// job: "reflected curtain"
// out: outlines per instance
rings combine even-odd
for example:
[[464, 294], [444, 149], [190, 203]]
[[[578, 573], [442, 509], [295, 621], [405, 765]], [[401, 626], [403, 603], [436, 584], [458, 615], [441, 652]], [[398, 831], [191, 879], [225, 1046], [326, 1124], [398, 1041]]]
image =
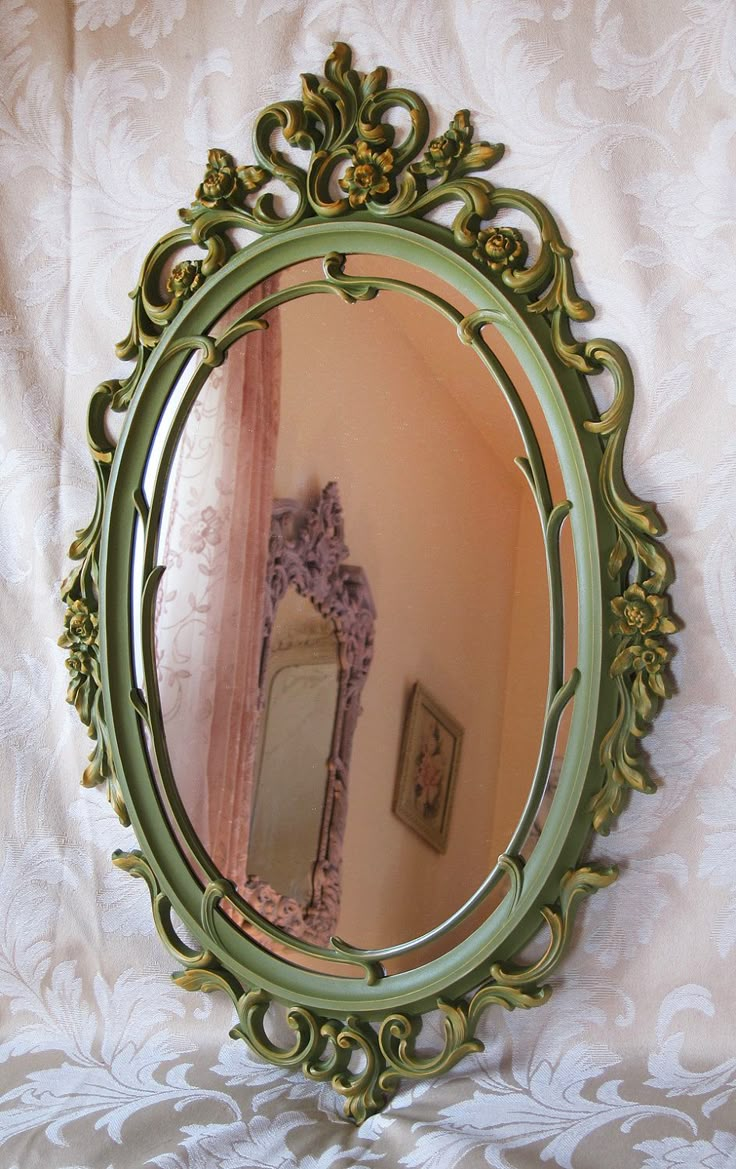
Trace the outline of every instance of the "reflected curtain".
[[[157, 615], [157, 661], [167, 739], [174, 777], [194, 828], [220, 871], [235, 881], [246, 875], [254, 758], [257, 742], [260, 697], [258, 685], [265, 582], [279, 416], [281, 354], [278, 318], [272, 313], [268, 329], [248, 334], [233, 346], [223, 366], [214, 370], [197, 400], [183, 434], [171, 474], [169, 500], [163, 528], [162, 561], [168, 566]], [[220, 332], [257, 297], [253, 293], [222, 321]], [[267, 281], [258, 289], [258, 299], [274, 290]]]

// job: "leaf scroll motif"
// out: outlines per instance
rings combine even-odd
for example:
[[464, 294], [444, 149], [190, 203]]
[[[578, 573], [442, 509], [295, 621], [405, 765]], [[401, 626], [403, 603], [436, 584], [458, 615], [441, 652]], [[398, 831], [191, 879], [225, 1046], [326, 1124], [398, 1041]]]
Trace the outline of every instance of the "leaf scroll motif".
[[89, 787], [106, 783], [108, 797], [124, 827], [130, 824], [121, 789], [114, 770], [101, 685], [99, 650], [99, 604], [98, 581], [102, 520], [112, 457], [114, 448], [105, 431], [105, 415], [121, 385], [116, 380], [100, 384], [93, 394], [88, 411], [88, 441], [96, 470], [97, 494], [94, 514], [86, 528], [79, 531], [69, 550], [70, 559], [81, 562], [66, 577], [61, 588], [61, 597], [66, 605], [63, 631], [58, 644], [68, 651], [66, 663], [69, 674], [67, 701], [74, 706], [94, 745], [82, 778], [82, 784]]
[[623, 469], [623, 448], [633, 403], [633, 379], [627, 357], [613, 342], [598, 339], [577, 347], [592, 374], [607, 369], [614, 381], [614, 400], [598, 422], [586, 421], [586, 429], [601, 436], [605, 444], [600, 473], [601, 498], [617, 529], [617, 540], [610, 554], [608, 567], [610, 578], [630, 583], [611, 604], [614, 619], [609, 631], [615, 645], [610, 671], [616, 682], [618, 694], [617, 717], [601, 742], [600, 759], [604, 769], [604, 784], [592, 803], [593, 827], [604, 834], [623, 803], [624, 793], [629, 789], [650, 793], [655, 790], [635, 744], [644, 736], [662, 700], [669, 696], [666, 667], [672, 653], [665, 639], [679, 628], [668, 612], [667, 588], [673, 576], [671, 563], [656, 538], [662, 528], [653, 508], [634, 497], [626, 485]]
[[[474, 1030], [483, 1011], [491, 1004], [501, 1004], [507, 1008], [539, 1006], [548, 996], [546, 989], [529, 992], [492, 983], [478, 990], [469, 1002], [438, 1003], [444, 1017], [445, 1044], [438, 1054], [418, 1057], [414, 1045], [422, 1026], [422, 1016], [393, 1013], [383, 1020], [377, 1032], [369, 1022], [350, 1015], [343, 1021], [324, 1017], [299, 1005], [287, 1008], [286, 1021], [296, 1034], [290, 1047], [279, 1047], [267, 1034], [264, 1021], [273, 1001], [268, 993], [260, 989], [245, 989], [232, 975], [219, 966], [191, 968], [174, 975], [176, 983], [186, 989], [207, 991], [222, 990], [230, 996], [240, 1020], [230, 1033], [232, 1038], [245, 1040], [254, 1052], [281, 1067], [300, 1067], [306, 1077], [316, 1082], [328, 1082], [345, 1099], [344, 1114], [357, 1125], [383, 1108], [395, 1092], [402, 1077], [426, 1079], [452, 1067], [467, 1055], [483, 1051], [483, 1042], [474, 1037]], [[354, 1071], [350, 1066], [351, 1056], [357, 1051], [364, 1057], [362, 1067]]]
[[574, 921], [580, 900], [594, 892], [613, 883], [617, 876], [616, 868], [589, 865], [566, 871], [560, 883], [559, 904], [542, 906], [541, 913], [549, 929], [550, 937], [547, 948], [538, 960], [526, 966], [506, 966], [501, 963], [494, 963], [491, 968], [492, 977], [503, 987], [522, 989], [536, 986], [552, 972], [559, 963], [570, 941]]
[[[474, 1036], [479, 1020], [489, 1005], [528, 1009], [547, 1001], [551, 989], [538, 983], [556, 968], [569, 942], [575, 912], [580, 899], [615, 880], [616, 870], [590, 866], [568, 871], [562, 879], [559, 906], [542, 908], [542, 915], [550, 928], [551, 940], [542, 958], [528, 967], [507, 968], [495, 963], [489, 977], [468, 1000], [437, 1001], [443, 1017], [444, 1045], [438, 1053], [418, 1056], [415, 1045], [422, 1028], [422, 1015], [395, 1012], [384, 1018], [377, 1030], [369, 1022], [352, 1015], [341, 1021], [297, 1005], [287, 1008], [286, 1021], [296, 1035], [291, 1046], [280, 1046], [266, 1033], [266, 1017], [274, 999], [259, 987], [246, 987], [220, 963], [210, 947], [195, 951], [180, 940], [171, 922], [171, 904], [148, 860], [138, 851], [114, 854], [115, 865], [146, 881], [151, 896], [156, 927], [167, 949], [187, 967], [173, 976], [177, 984], [187, 990], [223, 991], [230, 997], [239, 1018], [231, 1037], [245, 1040], [254, 1052], [282, 1067], [300, 1067], [309, 1080], [328, 1082], [345, 1100], [345, 1116], [358, 1124], [384, 1107], [395, 1092], [402, 1077], [424, 1079], [449, 1069], [468, 1054], [483, 1051], [483, 1043]], [[220, 898], [233, 890], [227, 881], [215, 881], [203, 893], [199, 926], [204, 937], [216, 942], [215, 908]], [[351, 1056], [357, 1051], [363, 1056], [362, 1068], [350, 1068]]]
[[[591, 804], [592, 827], [606, 834], [629, 789], [651, 794], [655, 789], [638, 748], [638, 740], [645, 735], [662, 699], [667, 698], [666, 665], [672, 655], [665, 638], [676, 631], [678, 624], [667, 615], [667, 589], [673, 576], [671, 563], [657, 539], [662, 529], [654, 508], [636, 498], [626, 484], [623, 466], [623, 450], [633, 403], [633, 378], [627, 357], [617, 344], [601, 337], [584, 343], [573, 338], [571, 322], [590, 320], [594, 314], [592, 306], [577, 295], [571, 263], [573, 252], [564, 242], [549, 210], [537, 199], [521, 191], [497, 188], [491, 198], [493, 209], [508, 208], [524, 212], [536, 225], [541, 240], [537, 261], [525, 268], [525, 251], [516, 262], [503, 263], [503, 250], [512, 256], [514, 241], [509, 229], [496, 229], [492, 249], [498, 255], [500, 279], [514, 292], [530, 297], [525, 311], [550, 318], [552, 346], [563, 364], [587, 376], [607, 371], [613, 379], [614, 393], [612, 404], [599, 419], [584, 422], [585, 429], [600, 436], [604, 448], [598, 478], [602, 501], [616, 529], [616, 540], [607, 560], [610, 578], [621, 583], [622, 595], [612, 601], [615, 615], [617, 604], [630, 602], [630, 588], [642, 589], [651, 605], [661, 605], [663, 617], [654, 634], [637, 640], [614, 625], [610, 630], [613, 641], [610, 671], [616, 682], [618, 707], [614, 722], [602, 739], [599, 755], [605, 777]], [[491, 237], [480, 231], [474, 257], [482, 262], [487, 260], [479, 250], [480, 241]]]

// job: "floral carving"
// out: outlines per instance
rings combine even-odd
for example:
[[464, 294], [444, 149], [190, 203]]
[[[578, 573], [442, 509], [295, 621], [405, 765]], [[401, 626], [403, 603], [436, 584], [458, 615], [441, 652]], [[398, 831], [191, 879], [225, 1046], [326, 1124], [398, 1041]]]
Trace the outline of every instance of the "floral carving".
[[668, 616], [667, 599], [660, 595], [649, 593], [639, 584], [631, 584], [621, 596], [616, 598], [610, 603], [617, 620], [611, 626], [611, 633], [619, 633], [626, 637], [639, 637], [653, 633], [670, 634], [676, 632], [676, 625]]
[[529, 250], [521, 232], [516, 229], [507, 227], [497, 227], [492, 229], [483, 230], [478, 233], [477, 242], [473, 252], [474, 257], [495, 272], [523, 267]]
[[[631, 744], [643, 736], [655, 714], [660, 701], [668, 696], [665, 671], [672, 652], [662, 639], [677, 630], [677, 624], [668, 614], [668, 600], [664, 593], [667, 571], [666, 561], [654, 544], [628, 531], [618, 518], [620, 535], [618, 543], [631, 542], [634, 562], [657, 570], [642, 583], [634, 582], [610, 602], [614, 618], [609, 630], [617, 645], [610, 671], [619, 688], [619, 710], [615, 721], [602, 740], [599, 757], [605, 768], [605, 783], [591, 805], [594, 827], [599, 831], [607, 831], [608, 820], [619, 810], [627, 787], [650, 793], [654, 788]], [[617, 564], [618, 550], [614, 548], [612, 562]]]
[[642, 645], [630, 645], [620, 651], [610, 669], [615, 676], [631, 670], [641, 676], [634, 684], [635, 688], [645, 682], [656, 695], [662, 698], [667, 696], [662, 672], [671, 655], [671, 651], [653, 638], [646, 638]]
[[90, 647], [96, 644], [98, 636], [98, 620], [97, 613], [91, 612], [84, 599], [78, 598], [70, 602], [65, 617], [65, 631], [59, 639], [58, 644], [63, 647]]
[[86, 725], [90, 725], [92, 714], [92, 707], [97, 687], [96, 657], [92, 650], [78, 647], [69, 656], [66, 663], [70, 676], [66, 699], [69, 704], [74, 705], [82, 722]]
[[449, 171], [454, 160], [459, 154], [459, 143], [448, 132], [430, 141], [425, 156], [425, 163], [416, 165], [414, 169], [418, 172], [420, 167], [424, 168], [422, 173], [430, 173], [434, 175]]
[[632, 725], [631, 734], [643, 734], [643, 727], [639, 724], [645, 724], [651, 720], [655, 712], [655, 700], [667, 697], [667, 692], [663, 671], [671, 656], [670, 649], [654, 638], [644, 638], [643, 644], [629, 644], [619, 651], [611, 667], [611, 673], [615, 678], [624, 675], [633, 675], [631, 690], [636, 720]]
[[166, 284], [166, 290], [178, 299], [185, 299], [192, 295], [201, 285], [203, 281], [200, 261], [185, 260], [180, 262], [173, 267]]
[[98, 618], [96, 612], [91, 612], [83, 597], [69, 601], [65, 617], [65, 629], [58, 641], [59, 645], [71, 651], [65, 662], [70, 675], [66, 698], [69, 704], [74, 705], [82, 722], [87, 726], [91, 724], [94, 700], [99, 686], [99, 675], [97, 658]]
[[648, 592], [640, 585], [635, 583], [629, 586], [622, 595], [613, 599], [611, 607], [616, 619], [611, 626], [611, 635], [619, 635], [621, 646], [611, 666], [611, 674], [616, 677], [628, 674], [633, 675], [632, 695], [636, 716], [644, 723], [650, 721], [655, 711], [655, 701], [666, 697], [667, 693], [663, 671], [672, 654], [657, 636], [675, 632], [676, 625], [668, 615], [666, 597]]
[[208, 162], [204, 177], [196, 193], [196, 201], [206, 208], [221, 208], [231, 204], [242, 205], [247, 195], [257, 190], [267, 179], [266, 172], [261, 168], [253, 166], [245, 166], [237, 167], [231, 155], [222, 149], [213, 149], [208, 152]]
[[339, 179], [339, 186], [348, 193], [348, 199], [350, 206], [357, 209], [365, 203], [369, 196], [385, 195], [390, 189], [389, 176], [394, 168], [394, 157], [390, 148], [378, 153], [372, 150], [369, 144], [362, 140], [353, 147], [353, 165], [348, 167], [343, 177]]
[[222, 150], [213, 149], [208, 152], [208, 166], [203, 180], [196, 194], [197, 199], [205, 206], [216, 207], [235, 193], [237, 185], [237, 176], [232, 157]]
[[[410, 170], [413, 174], [445, 180], [459, 169], [466, 170], [483, 169], [491, 163], [499, 149], [484, 142], [472, 144], [473, 131], [468, 110], [460, 110], [453, 118], [448, 129], [445, 133], [430, 140], [422, 161], [411, 165]], [[463, 168], [457, 165], [462, 162]]]

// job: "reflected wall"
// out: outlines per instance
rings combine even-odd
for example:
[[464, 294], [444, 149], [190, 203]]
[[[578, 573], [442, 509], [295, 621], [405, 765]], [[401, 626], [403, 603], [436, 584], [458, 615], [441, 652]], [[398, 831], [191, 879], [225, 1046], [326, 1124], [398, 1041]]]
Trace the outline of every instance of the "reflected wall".
[[[328, 482], [339, 484], [349, 562], [365, 572], [375, 605], [375, 645], [352, 744], [336, 933], [356, 946], [385, 948], [438, 926], [473, 894], [503, 852], [525, 806], [538, 756], [548, 683], [549, 605], [543, 541], [534, 499], [516, 460], [525, 450], [509, 406], [475, 353], [460, 343], [453, 323], [399, 291], [383, 291], [371, 301], [349, 304], [333, 295], [307, 295], [269, 313], [269, 330], [245, 336], [233, 346], [225, 366], [213, 372], [184, 429], [172, 472], [163, 546], [167, 569], [157, 627], [159, 675], [173, 773], [192, 825], [219, 869], [240, 888], [268, 868], [289, 897], [305, 888], [303, 874], [287, 881], [278, 829], [279, 808], [295, 842], [302, 817], [304, 856], [313, 845], [319, 786], [297, 773], [300, 745], [270, 747], [269, 756], [287, 758], [280, 775], [260, 769], [268, 703], [259, 656], [264, 614], [262, 599], [270, 510], [276, 500], [313, 503]], [[417, 681], [460, 723], [464, 738], [445, 853], [441, 854], [392, 813], [409, 698]], [[187, 635], [206, 668], [190, 683], [165, 618], [174, 594], [198, 614]], [[349, 271], [412, 279], [418, 274], [400, 261], [351, 256]], [[492, 346], [529, 410], [537, 401], [509, 348], [498, 337]], [[315, 261], [272, 278], [266, 291], [322, 276]], [[541, 438], [554, 487], [561, 481], [550, 440]], [[204, 453], [203, 417], [222, 444]], [[230, 311], [220, 331], [257, 297], [255, 292]], [[462, 314], [470, 308], [437, 281]], [[313, 745], [309, 773], [317, 771]], [[188, 511], [177, 495], [187, 491]]]

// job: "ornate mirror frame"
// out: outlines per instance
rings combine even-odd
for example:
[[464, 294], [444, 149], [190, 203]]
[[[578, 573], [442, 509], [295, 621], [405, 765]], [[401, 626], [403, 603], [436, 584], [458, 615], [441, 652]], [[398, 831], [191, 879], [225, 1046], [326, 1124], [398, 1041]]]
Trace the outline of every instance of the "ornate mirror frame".
[[[148, 882], [157, 930], [182, 970], [173, 976], [181, 987], [227, 992], [239, 1019], [232, 1033], [269, 1060], [333, 1085], [355, 1123], [385, 1106], [402, 1076], [431, 1077], [482, 1046], [475, 1029], [487, 1006], [532, 1008], [549, 997], [549, 979], [569, 943], [575, 911], [583, 897], [615, 880], [616, 870], [581, 861], [591, 831], [606, 832], [629, 790], [653, 791], [639, 744], [666, 692], [667, 636], [675, 631], [665, 597], [672, 570], [656, 538], [661, 530], [653, 508], [634, 498], [623, 480], [623, 445], [633, 403], [632, 373], [623, 351], [610, 340], [576, 340], [571, 326], [594, 315], [575, 290], [569, 249], [548, 209], [534, 196], [477, 177], [500, 161], [503, 147], [473, 140], [468, 111], [459, 111], [446, 132], [429, 141], [429, 113], [416, 93], [388, 87], [385, 69], [356, 73], [348, 46], [336, 44], [323, 79], [304, 74], [301, 99], [272, 104], [255, 120], [253, 165], [237, 166], [229, 153], [213, 149], [193, 204], [181, 213], [183, 224], [152, 247], [133, 293], [133, 327], [116, 352], [134, 364], [129, 376], [104, 382], [94, 392], [89, 411], [89, 441], [99, 481], [94, 517], [71, 546], [74, 567], [63, 586], [70, 681], [68, 695], [95, 744], [83, 783], [104, 785], [121, 820], [134, 826], [141, 850], [114, 856], [115, 864]], [[503, 392], [516, 416], [527, 453], [519, 460], [538, 505], [547, 555], [551, 633], [548, 702], [537, 771], [522, 820], [498, 863], [474, 896], [444, 924], [423, 937], [383, 951], [359, 951], [335, 938], [327, 950], [288, 936], [257, 914], [214, 866], [191, 829], [170, 774], [156, 686], [152, 623], [158, 581], [157, 536], [168, 469], [189, 408], [212, 369], [222, 363], [231, 344], [251, 330], [267, 327], [269, 310], [299, 295], [336, 295], [349, 302], [371, 298], [386, 288], [414, 296], [449, 318], [489, 371], [489, 390]], [[511, 344], [537, 394], [554, 441], [568, 498], [552, 500], [538, 445], [513, 386], [482, 335], [490, 324]], [[346, 256], [357, 252], [406, 260], [439, 277], [477, 307], [469, 316], [423, 287], [383, 277], [359, 278], [346, 273]], [[217, 336], [212, 327], [246, 292], [288, 265], [321, 256], [325, 278], [280, 290], [247, 309]], [[563, 677], [564, 609], [557, 542], [563, 520], [570, 525], [576, 560], [578, 661]], [[412, 953], [470, 916], [498, 884], [505, 896], [470, 935], [422, 965], [388, 975], [383, 964]], [[520, 852], [543, 794], [561, 712], [574, 694], [567, 749], [541, 835], [525, 864]], [[180, 374], [194, 356], [199, 362], [171, 419], [159, 463], [152, 466], [152, 444]], [[444, 1041], [433, 1055], [415, 1049], [424, 1014], [435, 1009], [444, 1017]], [[263, 1024], [271, 1003], [285, 1004], [294, 1042], [280, 1047]], [[613, 382], [612, 404], [599, 415], [585, 379], [606, 370]], [[532, 258], [522, 232], [498, 219], [506, 209], [525, 214], [536, 237]], [[541, 956], [525, 963], [517, 954], [542, 926], [549, 940]], [[265, 185], [273, 181], [289, 189], [294, 206], [282, 215]], [[450, 229], [429, 221], [427, 215], [445, 203], [459, 204]], [[107, 410], [127, 412], [120, 440], [114, 443], [105, 424]], [[350, 978], [298, 966], [299, 957], [316, 955]], [[274, 953], [247, 936], [235, 922], [243, 919], [276, 944]], [[411, 125], [399, 141], [385, 114], [403, 110]], [[279, 132], [305, 159], [302, 166], [280, 152], [273, 140]], [[190, 947], [175, 932], [173, 910], [198, 941]], [[259, 237], [241, 247], [231, 233], [242, 227]]]
[[314, 505], [302, 507], [294, 500], [277, 500], [273, 507], [266, 578], [264, 628], [259, 683], [263, 705], [270, 645], [276, 609], [290, 586], [312, 603], [319, 614], [333, 623], [339, 648], [338, 690], [331, 745], [325, 773], [325, 794], [317, 853], [311, 879], [311, 896], [306, 904], [282, 895], [256, 875], [249, 875], [243, 891], [248, 903], [291, 936], [327, 946], [337, 927], [340, 904], [342, 851], [347, 817], [349, 769], [354, 732], [361, 711], [360, 698], [373, 656], [375, 609], [364, 569], [342, 563], [350, 552], [344, 541], [344, 523], [337, 482], [329, 482]]

